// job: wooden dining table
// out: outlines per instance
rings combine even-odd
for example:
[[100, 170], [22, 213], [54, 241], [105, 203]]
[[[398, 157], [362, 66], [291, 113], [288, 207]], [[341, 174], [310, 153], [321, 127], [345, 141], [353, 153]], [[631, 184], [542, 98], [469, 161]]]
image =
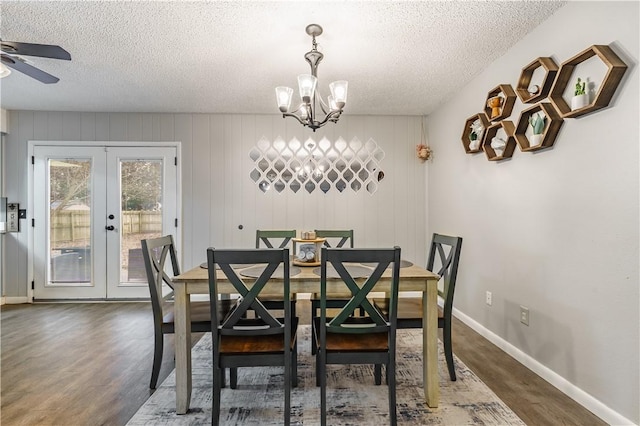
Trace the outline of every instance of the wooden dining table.
[[[188, 412], [192, 390], [192, 378], [190, 308], [190, 298], [192, 294], [208, 294], [208, 270], [199, 266], [174, 277], [173, 281], [175, 300], [175, 333], [174, 340], [175, 344], [176, 410], [177, 414], [184, 414]], [[439, 388], [437, 330], [437, 284], [440, 276], [421, 267], [412, 265], [400, 268], [399, 292], [421, 292], [423, 299], [423, 379], [425, 403], [433, 409], [439, 405]], [[300, 273], [290, 275], [290, 287], [292, 295], [304, 293], [320, 293], [320, 278], [316, 268], [310, 267], [295, 268]], [[387, 269], [375, 287], [375, 292], [385, 292], [389, 290], [391, 278], [391, 270]], [[327, 279], [327, 292], [344, 293], [344, 287], [337, 277]], [[221, 271], [217, 270], [219, 281], [220, 292], [236, 293]], [[277, 294], [278, 286], [281, 290], [281, 279], [272, 279], [265, 288], [266, 293], [270, 285], [274, 289], [273, 294]], [[365, 280], [356, 280], [360, 284]], [[252, 281], [248, 278], [247, 285]]]

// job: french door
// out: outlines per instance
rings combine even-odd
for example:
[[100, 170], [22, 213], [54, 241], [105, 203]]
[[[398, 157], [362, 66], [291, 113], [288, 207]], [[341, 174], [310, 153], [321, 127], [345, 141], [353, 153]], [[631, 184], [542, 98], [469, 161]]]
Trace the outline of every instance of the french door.
[[35, 146], [33, 151], [34, 173], [33, 177], [34, 221], [33, 237], [34, 299], [104, 299], [147, 298], [149, 294], [140, 240], [175, 233], [177, 222], [177, 147], [149, 147], [57, 146]]

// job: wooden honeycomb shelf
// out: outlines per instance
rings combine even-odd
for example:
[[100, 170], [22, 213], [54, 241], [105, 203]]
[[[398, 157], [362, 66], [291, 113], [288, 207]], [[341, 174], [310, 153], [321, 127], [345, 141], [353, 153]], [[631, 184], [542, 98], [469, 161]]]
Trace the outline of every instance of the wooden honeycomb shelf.
[[[467, 154], [483, 152], [482, 148], [483, 144], [486, 134], [486, 130], [491, 124], [485, 113], [481, 112], [470, 117], [466, 120], [464, 128], [462, 133], [461, 140], [465, 150]], [[483, 126], [484, 130], [476, 148], [471, 148], [472, 141], [470, 137], [472, 123], [476, 121], [478, 118]]]
[[[530, 151], [536, 151], [548, 148], [553, 146], [559, 131], [564, 121], [551, 103], [538, 103], [527, 109], [522, 111], [516, 127], [514, 136], [521, 151], [525, 152]], [[535, 114], [543, 112], [546, 117], [545, 125], [542, 137], [541, 143], [533, 146], [527, 132], [529, 126], [529, 118]]]
[[[500, 84], [489, 92], [485, 101], [484, 111], [487, 117], [493, 122], [499, 121], [509, 117], [513, 109], [517, 97], [515, 92], [511, 85], [507, 84]], [[500, 107], [500, 113], [492, 117], [492, 109], [488, 104], [489, 100], [500, 95], [503, 97], [503, 101]]]
[[[593, 112], [608, 106], [628, 67], [608, 45], [593, 45], [562, 64], [550, 93], [549, 98], [563, 118], [576, 118]], [[599, 86], [597, 93], [587, 106], [573, 111], [563, 96], [568, 84], [573, 78], [574, 70], [578, 65], [595, 56], [600, 59], [608, 69]]]
[[[514, 136], [515, 132], [515, 127], [512, 121], [501, 121], [492, 125], [485, 130], [485, 138], [483, 144], [483, 149], [489, 161], [500, 161], [512, 157], [516, 147], [517, 143]], [[491, 146], [491, 142], [501, 128], [507, 136], [505, 149], [502, 156], [498, 156], [495, 151]]]
[[[522, 103], [534, 103], [546, 98], [550, 91], [556, 78], [557, 73], [559, 69], [558, 65], [549, 57], [539, 57], [523, 68], [516, 88], [516, 92]], [[535, 71], [541, 67], [546, 71], [544, 77], [541, 83], [535, 85], [538, 86], [538, 92], [532, 93], [529, 91]]]

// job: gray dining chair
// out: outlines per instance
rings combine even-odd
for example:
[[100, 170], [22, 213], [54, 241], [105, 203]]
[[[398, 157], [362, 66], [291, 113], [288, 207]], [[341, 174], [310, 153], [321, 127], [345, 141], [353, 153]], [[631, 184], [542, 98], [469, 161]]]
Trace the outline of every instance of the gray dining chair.
[[[154, 324], [154, 352], [151, 378], [149, 387], [155, 390], [162, 362], [164, 342], [164, 334], [175, 334], [174, 313], [174, 294], [171, 279], [165, 271], [165, 264], [170, 260], [172, 273], [174, 277], [180, 274], [180, 270], [172, 235], [157, 238], [141, 240], [142, 251], [147, 279], [149, 287]], [[210, 305], [209, 300], [190, 303], [191, 332], [211, 332]], [[219, 301], [218, 308], [220, 312], [227, 312], [232, 301]], [[235, 376], [235, 369], [231, 374]]]
[[[401, 248], [383, 249], [330, 249], [323, 246], [321, 256], [320, 315], [312, 325], [316, 330], [317, 341], [316, 372], [321, 390], [321, 425], [327, 425], [326, 369], [329, 364], [374, 364], [376, 368], [376, 377], [380, 377], [380, 366], [385, 364], [389, 399], [389, 416], [391, 425], [397, 424], [396, 402], [396, 322]], [[327, 283], [332, 277], [328, 276], [328, 266], [335, 270], [339, 278], [337, 286], [341, 283], [352, 296], [335, 317], [327, 317]], [[389, 266], [392, 270], [392, 278], [389, 291], [388, 315], [384, 316], [369, 300], [368, 296], [372, 291], [384, 272]], [[376, 265], [362, 284], [358, 284], [349, 269], [349, 263], [372, 263]], [[354, 317], [351, 313], [361, 306], [368, 316]], [[332, 279], [332, 287], [336, 284]]]
[[[209, 248], [207, 254], [210, 300], [217, 300], [221, 295], [216, 268], [216, 263], [241, 298], [229, 313], [221, 312], [215, 304], [211, 304], [211, 323], [213, 346], [213, 400], [212, 425], [218, 425], [221, 405], [221, 388], [223, 384], [223, 372], [225, 368], [268, 366], [284, 366], [284, 425], [290, 425], [291, 385], [297, 386], [297, 353], [296, 349], [298, 318], [292, 316], [290, 297], [290, 261], [288, 249], [266, 249], [220, 250]], [[269, 287], [273, 292], [273, 286], [269, 286], [269, 281], [277, 275], [282, 284], [279, 288], [284, 304], [284, 317], [277, 317], [261, 301], [264, 288]], [[251, 279], [251, 286], [247, 285], [239, 273], [231, 265], [258, 264], [264, 265], [264, 269], [255, 280]], [[248, 315], [248, 310], [252, 310], [252, 316]]]
[[[434, 233], [432, 238], [427, 265], [427, 269], [437, 273], [443, 281], [443, 287], [438, 289], [438, 294], [444, 301], [443, 307], [438, 307], [438, 327], [443, 329], [443, 342], [445, 357], [448, 369], [450, 380], [455, 381], [456, 377], [453, 356], [451, 332], [452, 328], [452, 316], [453, 302], [462, 243], [462, 238]], [[397, 328], [401, 329], [410, 328], [422, 328], [423, 324], [422, 311], [423, 313], [422, 297], [399, 297], [398, 302]], [[386, 315], [389, 311], [389, 298], [374, 298], [374, 305]]]
[[[316, 238], [325, 238], [323, 245], [328, 248], [340, 248], [347, 247], [354, 248], [354, 232], [351, 228], [350, 230], [315, 230]], [[330, 308], [340, 308], [348, 302], [350, 295], [336, 295], [328, 296], [326, 305]], [[311, 304], [311, 322], [315, 321], [320, 307], [320, 297], [319, 293], [313, 293], [310, 298]], [[312, 333], [311, 346], [312, 354], [316, 354], [315, 331], [312, 327]], [[362, 309], [359, 314], [364, 315]]]

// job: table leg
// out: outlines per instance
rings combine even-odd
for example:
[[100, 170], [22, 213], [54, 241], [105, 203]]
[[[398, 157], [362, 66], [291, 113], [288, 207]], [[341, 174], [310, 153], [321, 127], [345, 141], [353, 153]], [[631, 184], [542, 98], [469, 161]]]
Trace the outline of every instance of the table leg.
[[190, 297], [187, 293], [185, 283], [174, 283], [174, 291], [175, 303], [174, 307], [175, 313], [175, 331], [174, 340], [175, 344], [176, 384], [176, 414], [186, 414], [189, 408], [192, 388], [191, 351]]
[[432, 408], [438, 407], [439, 399], [438, 347], [437, 304], [437, 281], [429, 281], [426, 292], [423, 292], [423, 361], [423, 379], [425, 399], [428, 406]]

